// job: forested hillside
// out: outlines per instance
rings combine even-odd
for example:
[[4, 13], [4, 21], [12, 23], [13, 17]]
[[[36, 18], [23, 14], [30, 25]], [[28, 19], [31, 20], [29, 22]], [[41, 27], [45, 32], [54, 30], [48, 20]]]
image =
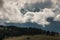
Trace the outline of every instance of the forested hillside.
[[59, 34], [60, 33], [56, 32], [51, 31], [53, 32], [42, 30], [43, 29], [31, 28], [25, 28], [13, 26], [6, 26], [0, 25], [0, 39], [6, 38], [9, 37], [15, 37], [25, 35], [44, 35], [55, 36], [59, 36]]

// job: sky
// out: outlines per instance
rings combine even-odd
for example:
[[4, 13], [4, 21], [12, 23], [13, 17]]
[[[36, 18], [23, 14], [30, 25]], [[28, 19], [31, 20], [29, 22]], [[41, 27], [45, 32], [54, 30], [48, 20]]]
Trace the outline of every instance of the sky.
[[[21, 26], [22, 25], [22, 26], [27, 26], [27, 25], [31, 27], [34, 27], [32, 25], [35, 25], [37, 29], [37, 26], [41, 26], [46, 29], [47, 31], [50, 27], [52, 31], [54, 29], [56, 30], [56, 28], [58, 29], [58, 28], [60, 28], [60, 27], [59, 27], [60, 26], [59, 24], [60, 24], [60, 0], [0, 0], [0, 25], [6, 25], [10, 23], [11, 24], [11, 23], [18, 24]], [[52, 26], [54, 26], [53, 28]], [[54, 19], [52, 20], [52, 19]], [[8, 23], [6, 24], [6, 23]], [[40, 28], [38, 27], [38, 28]], [[31, 26], [30, 25], [31, 25]], [[59, 25], [59, 26], [58, 25]], [[58, 31], [59, 31], [59, 30]]]

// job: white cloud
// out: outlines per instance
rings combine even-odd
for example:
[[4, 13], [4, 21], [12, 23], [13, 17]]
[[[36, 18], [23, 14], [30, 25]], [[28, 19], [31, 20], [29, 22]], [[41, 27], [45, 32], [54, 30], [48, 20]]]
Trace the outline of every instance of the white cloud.
[[58, 15], [54, 18], [54, 21], [60, 21], [60, 14], [56, 14]]
[[[48, 9], [46, 8], [42, 11], [44, 12], [39, 12], [35, 13], [32, 20], [30, 21], [35, 22], [44, 26], [44, 25], [48, 25], [50, 23], [46, 20], [48, 19], [46, 18], [53, 17], [55, 16], [55, 12], [54, 14], [51, 9]], [[54, 16], [52, 16], [52, 15], [53, 15]]]
[[[16, 1], [18, 0], [4, 0], [4, 3], [1, 11], [0, 12], [0, 20], [1, 18], [0, 22], [4, 22], [11, 23], [9, 22], [18, 23], [24, 23], [28, 22], [37, 23], [37, 24], [45, 26], [46, 25], [50, 24], [51, 23], [47, 21], [47, 18], [52, 17], [55, 19], [53, 20], [60, 21], [60, 15], [55, 13], [54, 11], [53, 13], [53, 9], [55, 10], [57, 9], [54, 9], [56, 7], [54, 6], [54, 8], [46, 8], [43, 9], [41, 13], [41, 11], [37, 12], [32, 12], [28, 11], [23, 15], [20, 11], [21, 8], [24, 8], [24, 4], [28, 1], [28, 3], [35, 3], [39, 1], [41, 2], [41, 0], [36, 1], [38, 0], [33, 1], [35, 0], [31, 0], [27, 1], [29, 0], [22, 0], [24, 1], [20, 0]], [[54, 0], [54, 2], [52, 1], [54, 3], [55, 6], [56, 0], [55, 2]], [[45, 0], [42, 1], [44, 2]], [[57, 16], [56, 17], [56, 15], [57, 15]], [[4, 21], [1, 21], [2, 20]]]

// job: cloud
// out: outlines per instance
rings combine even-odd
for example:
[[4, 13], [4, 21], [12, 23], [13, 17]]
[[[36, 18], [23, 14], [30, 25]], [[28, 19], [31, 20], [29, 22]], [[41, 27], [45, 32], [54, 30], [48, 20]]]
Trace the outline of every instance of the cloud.
[[33, 12], [38, 12], [45, 8], [52, 8], [53, 6], [53, 4], [51, 0], [47, 0], [47, 1], [42, 2], [30, 3], [25, 3], [24, 7], [22, 9], [21, 7], [21, 11], [20, 9], [21, 13], [25, 14], [27, 11], [27, 10]]
[[[46, 8], [42, 11], [44, 12], [39, 12], [35, 13], [34, 18], [33, 16], [32, 22], [35, 22], [40, 25], [40, 24], [44, 26], [44, 25], [48, 25], [49, 23], [47, 20], [47, 18], [52, 17], [55, 17], [55, 13], [53, 13], [51, 9], [48, 9]], [[52, 15], [53, 15], [54, 16], [52, 16]]]
[[56, 14], [58, 15], [54, 18], [54, 21], [60, 21], [60, 14]]
[[4, 3], [3, 0], [0, 0], [0, 10], [2, 8]]
[[[59, 7], [56, 7], [56, 6], [59, 6], [55, 4], [55, 1], [54, 2], [50, 0], [43, 0], [42, 2], [41, 0], [36, 0], [34, 1], [34, 0], [29, 0], [29, 1], [27, 0], [22, 1], [22, 0], [18, 0], [17, 2], [16, 0], [4, 0], [4, 3], [2, 8], [0, 12], [0, 22], [3, 22], [3, 23], [6, 22], [6, 23], [11, 23], [12, 22], [12, 23], [21, 23], [22, 24], [22, 23], [26, 23], [26, 22], [32, 22], [32, 23], [36, 23], [43, 26], [44, 27], [45, 25], [49, 25], [51, 23], [47, 21], [47, 18], [53, 17], [53, 19], [57, 21], [60, 20], [59, 16], [60, 17], [60, 15], [56, 13], [56, 9], [58, 9]], [[57, 11], [57, 12], [59, 12]], [[28, 1], [28, 2], [27, 1]], [[38, 2], [39, 1], [39, 2]], [[28, 3], [28, 4], [27, 3]], [[55, 6], [54, 6], [55, 5]]]

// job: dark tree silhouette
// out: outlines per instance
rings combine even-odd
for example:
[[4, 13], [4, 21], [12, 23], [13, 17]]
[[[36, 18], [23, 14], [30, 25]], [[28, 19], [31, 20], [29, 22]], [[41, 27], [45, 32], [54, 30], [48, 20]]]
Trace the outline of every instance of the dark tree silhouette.
[[45, 33], [48, 35], [50, 35], [50, 32], [48, 31]]
[[[19, 36], [24, 35], [39, 35], [40, 34], [45, 35], [49, 35], [53, 36], [57, 35], [57, 37], [59, 33], [57, 32], [53, 32], [52, 30], [52, 32], [40, 29], [34, 28], [29, 27], [31, 28], [24, 28], [13, 26], [5, 26], [1, 25], [0, 28], [3, 28], [3, 30], [0, 29], [0, 35], [1, 39], [0, 37], [1, 40], [6, 36], [7, 37]], [[4, 33], [4, 34], [3, 35], [3, 33]], [[2, 35], [2, 36], [1, 37], [1, 35]]]
[[59, 34], [57, 31], [56, 33], [57, 37]]
[[55, 36], [55, 32], [52, 31], [51, 34], [51, 36]]
[[4, 33], [0, 33], [0, 40], [3, 40], [5, 36]]

